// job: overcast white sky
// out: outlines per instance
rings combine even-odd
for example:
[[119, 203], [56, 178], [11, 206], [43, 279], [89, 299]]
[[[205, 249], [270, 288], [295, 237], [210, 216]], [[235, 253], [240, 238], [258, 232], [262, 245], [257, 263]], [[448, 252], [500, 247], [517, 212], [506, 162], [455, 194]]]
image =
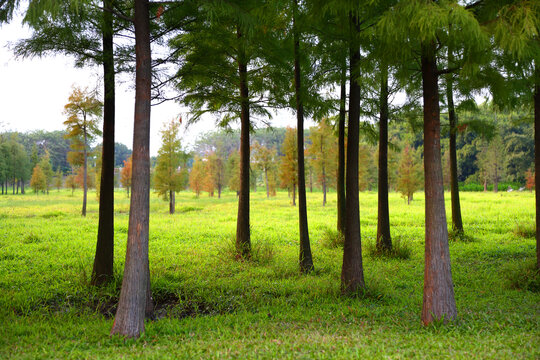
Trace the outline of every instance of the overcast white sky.
[[[101, 77], [101, 68], [75, 68], [73, 58], [58, 55], [43, 58], [23, 59], [16, 59], [8, 46], [18, 40], [31, 36], [31, 30], [21, 25], [20, 15], [9, 24], [0, 25], [0, 132], [11, 130], [23, 132], [40, 129], [50, 131], [63, 129], [64, 114], [63, 109], [67, 101], [73, 85], [94, 88]], [[125, 75], [117, 81], [116, 126], [115, 133], [117, 142], [123, 143], [132, 149], [134, 100], [133, 79]], [[156, 155], [160, 145], [159, 131], [164, 123], [182, 115], [185, 119], [188, 110], [171, 101], [151, 108], [151, 134], [150, 149], [151, 155]], [[182, 137], [184, 144], [192, 144], [200, 133], [216, 129], [214, 120], [209, 118], [185, 130]], [[291, 113], [280, 113], [273, 122], [273, 126], [294, 126], [295, 120]]]

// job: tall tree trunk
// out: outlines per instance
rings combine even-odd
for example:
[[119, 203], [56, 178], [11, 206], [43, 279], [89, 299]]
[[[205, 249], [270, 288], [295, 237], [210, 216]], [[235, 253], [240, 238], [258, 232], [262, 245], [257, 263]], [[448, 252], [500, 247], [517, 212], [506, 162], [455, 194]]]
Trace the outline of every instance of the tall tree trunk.
[[151, 307], [148, 248], [149, 232], [149, 196], [150, 174], [149, 141], [150, 135], [151, 65], [150, 32], [148, 0], [136, 0], [134, 17], [136, 45], [136, 82], [135, 105], [134, 134], [132, 162], [133, 169], [132, 190], [130, 205], [128, 238], [125, 267], [119, 303], [111, 334], [117, 334], [128, 337], [139, 337], [144, 330], [144, 319]]
[[495, 159], [495, 166], [494, 183], [493, 192], [496, 193], [498, 192], [498, 184], [499, 180], [498, 169], [498, 161], [499, 160]]
[[346, 222], [344, 246], [342, 271], [341, 276], [341, 289], [343, 293], [354, 293], [365, 287], [362, 260], [359, 203], [358, 168], [359, 138], [360, 98], [360, 87], [358, 83], [360, 59], [361, 58], [359, 46], [352, 40], [359, 27], [357, 19], [350, 14], [351, 42], [349, 46], [350, 56], [350, 85], [349, 116], [347, 149], [346, 170]]
[[237, 27], [237, 38], [239, 42], [240, 48], [238, 56], [239, 78], [239, 88], [241, 100], [241, 129], [240, 152], [240, 184], [237, 223], [236, 238], [236, 251], [243, 257], [249, 257], [251, 252], [250, 231], [250, 148], [249, 132], [250, 126], [249, 100], [247, 76], [247, 60], [243, 46], [243, 41], [242, 34], [239, 27]]
[[175, 213], [175, 192], [172, 190], [170, 190], [169, 193], [169, 214], [171, 214], [171, 215]]
[[[453, 85], [452, 74], [447, 74], [447, 85], [446, 92], [448, 108], [450, 131], [449, 137], [450, 165], [450, 180], [451, 196], [452, 218], [452, 227], [454, 231], [461, 233], [464, 232], [461, 214], [457, 167], [457, 150], [456, 146], [457, 128], [458, 120], [455, 111], [453, 95]], [[453, 54], [449, 50], [449, 59], [453, 59]]]
[[293, 184], [292, 189], [292, 205], [295, 206], [296, 206], [296, 184]]
[[99, 285], [108, 281], [113, 278], [114, 247], [114, 180], [115, 146], [114, 142], [115, 136], [115, 75], [113, 49], [113, 21], [112, 14], [106, 9], [112, 9], [112, 0], [104, 0], [102, 39], [103, 43], [104, 100], [103, 126], [102, 166], [101, 173], [99, 207], [99, 217], [97, 241], [91, 281], [92, 285]]
[[327, 195], [326, 180], [326, 176], [324, 164], [323, 163], [322, 170], [322, 175], [323, 179], [322, 183], [323, 193], [323, 206], [325, 206], [327, 201]]
[[297, 140], [298, 172], [299, 222], [300, 248], [299, 256], [300, 272], [305, 273], [311, 272], [314, 268], [310, 245], [308, 228], [306, 192], [305, 177], [304, 148], [304, 112], [302, 94], [300, 56], [300, 44], [299, 33], [296, 22], [296, 18], [298, 13], [298, 0], [293, 0], [293, 25], [294, 47], [294, 75], [296, 102], [297, 124]]
[[540, 205], [540, 195], [538, 191], [540, 187], [540, 177], [537, 173], [540, 168], [540, 69], [540, 65], [537, 61], [535, 64], [535, 71], [534, 108], [534, 132], [535, 154], [535, 197], [536, 241], [537, 267], [540, 271], [540, 211], [539, 213]]
[[267, 200], [269, 197], [269, 191], [268, 174], [268, 169], [265, 167], [264, 171], [265, 175], [265, 180], [266, 188]]
[[339, 117], [338, 132], [338, 165], [337, 188], [337, 230], [343, 235], [345, 235], [346, 220], [345, 216], [346, 210], [345, 181], [345, 132], [346, 110], [346, 65], [344, 65], [342, 69], [341, 78], [341, 86]]
[[451, 271], [446, 216], [445, 212], [444, 193], [440, 146], [440, 119], [439, 100], [438, 77], [434, 43], [422, 44], [422, 73], [424, 112], [424, 158], [425, 180], [425, 263], [422, 320], [426, 325], [435, 320], [442, 319], [446, 321], [455, 319], [457, 315]]
[[378, 216], [377, 231], [376, 246], [379, 251], [390, 251], [392, 248], [392, 244], [390, 232], [389, 211], [388, 188], [388, 122], [389, 118], [388, 99], [389, 94], [388, 87], [388, 65], [381, 63], [380, 113], [379, 130], [379, 156], [378, 163], [379, 167], [378, 180]]
[[313, 174], [312, 167], [309, 167], [309, 185], [310, 193], [314, 192], [313, 191]]
[[25, 194], [25, 188], [24, 184], [25, 186], [25, 182], [23, 179], [21, 182], [21, 193], [24, 194]]
[[[82, 216], [86, 217], [87, 197], [87, 192], [88, 188], [87, 181], [87, 131], [86, 126], [85, 124], [83, 128], [84, 140], [84, 145], [83, 154], [84, 158], [83, 171], [83, 199], [82, 212]], [[86, 113], [84, 116], [84, 122], [86, 125]], [[48, 192], [48, 188], [47, 186], [47, 190]]]

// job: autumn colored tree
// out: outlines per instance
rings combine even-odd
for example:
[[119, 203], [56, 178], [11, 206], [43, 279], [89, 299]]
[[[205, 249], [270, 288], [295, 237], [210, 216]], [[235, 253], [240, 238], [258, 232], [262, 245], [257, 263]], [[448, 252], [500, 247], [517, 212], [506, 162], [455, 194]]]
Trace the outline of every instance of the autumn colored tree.
[[40, 164], [38, 164], [34, 167], [30, 182], [30, 185], [33, 189], [37, 196], [40, 190], [41, 191], [45, 191], [46, 189], [46, 177], [42, 169], [41, 168]]
[[196, 192], [196, 197], [198, 198], [200, 194], [204, 187], [205, 171], [205, 167], [204, 163], [200, 157], [195, 157], [193, 165], [191, 171], [189, 175], [189, 185], [192, 191]]
[[292, 191], [292, 205], [296, 207], [296, 197], [297, 175], [297, 154], [296, 134], [295, 129], [288, 127], [285, 136], [282, 146], [282, 153], [285, 154], [281, 157], [280, 166], [280, 172], [279, 174], [281, 186], [286, 188]]
[[359, 143], [358, 166], [358, 187], [359, 191], [363, 191], [370, 190], [373, 184], [376, 180], [377, 174], [376, 157], [375, 159], [376, 150], [371, 146], [367, 144], [363, 143]]
[[132, 171], [132, 156], [128, 156], [130, 157], [122, 163], [124, 163], [123, 169], [122, 167], [120, 181], [123, 187], [126, 189], [127, 193], [127, 197], [129, 198], [130, 189], [131, 187]]
[[411, 149], [409, 145], [406, 145], [402, 153], [398, 166], [397, 191], [401, 193], [403, 198], [407, 200], [408, 205], [413, 198], [414, 192], [420, 190], [422, 185], [422, 168], [418, 161], [417, 157], [414, 152], [414, 149]]
[[165, 125], [161, 131], [162, 139], [162, 146], [158, 151], [158, 155], [154, 175], [154, 187], [160, 196], [169, 201], [169, 213], [174, 215], [175, 209], [175, 193], [181, 190], [184, 184], [182, 182], [184, 177], [181, 172], [186, 170], [180, 168], [183, 154], [179, 136], [180, 127], [181, 123], [173, 119], [170, 123]]
[[327, 119], [322, 119], [318, 126], [310, 128], [310, 136], [311, 144], [307, 147], [306, 152], [310, 155], [312, 164], [316, 175], [317, 182], [321, 185], [323, 192], [323, 206], [325, 206], [327, 199], [327, 189], [335, 183], [337, 171], [337, 164], [338, 146], [337, 139]]
[[526, 188], [531, 191], [534, 189], [535, 189], [535, 172], [531, 169], [529, 169], [526, 173]]
[[73, 195], [75, 190], [78, 186], [77, 182], [75, 180], [75, 175], [71, 174], [66, 177], [65, 184], [66, 187], [71, 189], [72, 191], [72, 197]]
[[265, 180], [267, 199], [271, 196], [275, 195], [276, 176], [276, 172], [277, 152], [275, 148], [269, 148], [256, 142], [252, 146], [253, 162], [256, 168], [260, 169], [264, 174], [264, 180]]
[[64, 123], [67, 129], [67, 133], [66, 137], [74, 140], [74, 150], [78, 152], [82, 150], [82, 164], [76, 165], [82, 165], [83, 175], [83, 195], [82, 216], [86, 216], [87, 193], [88, 187], [87, 181], [88, 175], [88, 147], [91, 140], [97, 135], [102, 134], [98, 127], [98, 123], [102, 110], [102, 103], [96, 98], [96, 94], [86, 89], [74, 87], [64, 108], [64, 113], [69, 117]]

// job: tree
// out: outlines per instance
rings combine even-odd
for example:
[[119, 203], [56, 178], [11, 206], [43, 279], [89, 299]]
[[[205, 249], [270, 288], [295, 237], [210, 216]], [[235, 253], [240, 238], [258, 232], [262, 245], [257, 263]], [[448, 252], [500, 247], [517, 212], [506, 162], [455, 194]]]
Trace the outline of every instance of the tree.
[[34, 168], [30, 182], [30, 186], [31, 186], [36, 194], [36, 195], [41, 191], [45, 191], [46, 189], [46, 177], [44, 173], [39, 164], [37, 164]]
[[75, 176], [72, 174], [71, 174], [66, 177], [65, 184], [66, 187], [71, 189], [72, 191], [72, 197], [73, 195], [75, 190], [78, 186], [76, 181], [75, 180]]
[[205, 178], [204, 182], [205, 186], [205, 190], [209, 192], [210, 196], [213, 196], [214, 189], [217, 189], [218, 194], [218, 198], [221, 198], [221, 193], [225, 185], [226, 181], [226, 175], [225, 160], [215, 151], [211, 151], [206, 155], [205, 170]]
[[67, 129], [67, 137], [75, 141], [73, 143], [76, 151], [79, 151], [82, 146], [82, 151], [83, 187], [83, 195], [82, 216], [86, 216], [87, 192], [88, 188], [87, 184], [88, 170], [87, 160], [88, 154], [88, 147], [90, 142], [94, 136], [101, 134], [98, 128], [98, 122], [102, 112], [102, 103], [97, 99], [95, 94], [86, 89], [74, 87], [67, 103], [64, 108], [68, 118], [64, 123]]
[[285, 136], [281, 151], [284, 154], [281, 158], [280, 167], [280, 178], [281, 186], [286, 188], [292, 191], [292, 205], [296, 207], [296, 189], [298, 172], [297, 174], [297, 145], [295, 141], [295, 130], [288, 127]]
[[57, 189], [57, 191], [59, 191], [63, 184], [63, 174], [60, 169], [56, 169], [58, 170], [55, 172], [53, 184]]
[[132, 157], [131, 155], [127, 158], [129, 159], [124, 160], [124, 165], [121, 171], [121, 177], [120, 181], [123, 187], [126, 189], [127, 193], [127, 197], [129, 198], [129, 194], [131, 186], [132, 172]]
[[53, 177], [54, 174], [50, 160], [50, 156], [48, 151], [46, 151], [44, 155], [41, 158], [39, 162], [40, 167], [44, 174], [45, 178], [45, 190], [48, 194]]
[[413, 149], [411, 149], [409, 145], [406, 145], [402, 152], [398, 167], [398, 174], [396, 190], [400, 192], [407, 201], [408, 205], [413, 198], [413, 193], [421, 189], [422, 181], [421, 165], [418, 164], [417, 157]]
[[526, 173], [526, 187], [527, 189], [532, 191], [534, 189], [535, 185], [535, 172], [533, 172], [530, 168]]
[[276, 161], [277, 153], [276, 148], [269, 148], [256, 142], [252, 146], [253, 160], [255, 167], [263, 171], [266, 189], [267, 198], [269, 198], [271, 194], [275, 194]]
[[194, 163], [189, 176], [189, 185], [192, 191], [196, 193], [197, 198], [199, 197], [200, 193], [203, 189], [205, 176], [205, 167], [203, 162], [201, 158], [195, 157]]
[[310, 136], [311, 144], [307, 147], [306, 151], [312, 158], [311, 162], [312, 162], [317, 178], [317, 182], [321, 185], [323, 192], [323, 206], [325, 206], [327, 189], [335, 182], [335, 175], [337, 171], [337, 157], [338, 147], [337, 140], [327, 119], [322, 119], [318, 126], [310, 128]]
[[238, 197], [239, 196], [240, 184], [240, 156], [239, 151], [232, 151], [229, 156], [227, 162], [227, 170], [228, 186], [231, 191], [235, 191]]
[[479, 154], [478, 155], [479, 170], [481, 174], [483, 174], [485, 184], [489, 178], [493, 183], [493, 192], [498, 192], [498, 184], [504, 174], [505, 164], [505, 154], [503, 142], [501, 136], [497, 136], [488, 143], [483, 143]]
[[162, 146], [158, 151], [158, 155], [154, 175], [154, 187], [160, 196], [169, 201], [169, 213], [174, 215], [175, 209], [175, 192], [179, 191], [184, 187], [182, 181], [184, 177], [181, 171], [185, 173], [185, 169], [180, 170], [182, 158], [182, 150], [179, 135], [180, 123], [173, 120], [161, 130], [162, 142]]
[[149, 5], [147, 0], [136, 0], [134, 8], [135, 39], [136, 45], [136, 78], [133, 155], [132, 195], [130, 201], [129, 226], [125, 266], [119, 303], [111, 333], [127, 337], [139, 337], [144, 331], [144, 321], [145, 315], [149, 315], [153, 307], [150, 288], [150, 279], [148, 249], [149, 231], [150, 160], [149, 151], [150, 127], [151, 79], [152, 74], [151, 61]]

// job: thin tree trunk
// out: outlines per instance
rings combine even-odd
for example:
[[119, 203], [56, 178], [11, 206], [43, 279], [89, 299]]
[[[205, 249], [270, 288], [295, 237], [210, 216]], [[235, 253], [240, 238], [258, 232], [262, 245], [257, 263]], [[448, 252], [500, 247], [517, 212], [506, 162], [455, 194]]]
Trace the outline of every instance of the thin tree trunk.
[[169, 190], [169, 212], [170, 214], [174, 214], [175, 212], [175, 192], [171, 190], [170, 192]]
[[540, 168], [540, 72], [539, 63], [535, 62], [535, 71], [534, 108], [534, 132], [535, 154], [535, 197], [536, 241], [537, 267], [540, 271], [540, 211], [539, 213], [540, 205], [540, 195], [538, 191], [540, 187], [540, 177], [536, 173]]
[[[446, 92], [448, 108], [450, 131], [449, 137], [450, 165], [450, 180], [451, 196], [452, 218], [452, 227], [454, 231], [461, 233], [464, 232], [461, 214], [459, 191], [457, 164], [457, 150], [456, 146], [457, 128], [458, 120], [455, 111], [453, 95], [453, 85], [452, 74], [447, 74], [447, 85]], [[451, 62], [453, 58], [453, 53], [449, 50], [448, 57]]]
[[266, 186], [267, 200], [269, 197], [269, 191], [268, 174], [268, 169], [265, 167], [264, 171], [265, 175], [265, 182]]
[[498, 162], [496, 158], [495, 161], [495, 166], [494, 183], [493, 192], [496, 193], [498, 192], [498, 184], [499, 180], [498, 169]]
[[25, 182], [23, 179], [21, 182], [21, 193], [24, 194], [25, 194], [25, 188], [24, 184], [25, 186]]
[[238, 56], [239, 78], [239, 88], [241, 99], [241, 129], [240, 152], [240, 185], [238, 209], [236, 237], [236, 251], [243, 257], [249, 257], [251, 252], [250, 233], [250, 150], [249, 130], [250, 126], [249, 100], [247, 76], [247, 60], [244, 51], [242, 34], [239, 27], [237, 27], [237, 37], [240, 47]]
[[451, 271], [445, 208], [440, 146], [440, 121], [439, 98], [437, 67], [435, 55], [435, 43], [422, 44], [422, 68], [424, 115], [424, 158], [425, 180], [425, 263], [422, 320], [425, 325], [429, 324], [435, 320], [443, 319], [447, 321], [455, 319], [457, 315]]
[[323, 206], [325, 206], [327, 201], [327, 194], [326, 181], [326, 177], [325, 168], [323, 164], [322, 171], [322, 175], [323, 179], [322, 183], [323, 191]]
[[111, 334], [117, 334], [128, 337], [139, 337], [144, 331], [144, 317], [149, 315], [151, 303], [149, 273], [148, 242], [149, 238], [149, 200], [150, 170], [149, 146], [150, 122], [151, 72], [151, 61], [149, 11], [147, 0], [135, 0], [135, 7], [136, 71], [135, 115], [134, 126], [133, 156], [132, 164], [133, 168], [132, 191], [130, 206], [128, 238], [125, 267], [119, 303]]
[[390, 232], [389, 211], [388, 188], [388, 120], [389, 116], [388, 103], [388, 65], [381, 63], [381, 80], [380, 103], [379, 138], [379, 156], [378, 163], [379, 167], [378, 182], [378, 218], [377, 229], [376, 248], [380, 251], [390, 251], [392, 248], [392, 244]]
[[83, 199], [82, 212], [82, 216], [86, 217], [87, 197], [87, 191], [88, 187], [87, 182], [87, 139], [86, 118], [86, 113], [84, 116], [84, 121], [85, 125], [83, 126], [84, 142], [83, 157], [84, 155], [83, 176], [84, 174], [83, 183]]
[[487, 192], [487, 178], [484, 178], [483, 187], [483, 191], [486, 192]]
[[99, 217], [97, 241], [91, 281], [92, 285], [99, 285], [113, 279], [114, 246], [114, 166], [115, 160], [114, 156], [115, 122], [115, 75], [113, 49], [113, 21], [112, 14], [106, 10], [112, 8], [112, 0], [104, 0], [102, 39], [103, 43], [104, 100], [103, 125], [102, 166], [101, 172], [99, 206]]
[[313, 172], [311, 166], [309, 169], [309, 183], [310, 193], [314, 192], [313, 191]]
[[[359, 47], [352, 39], [349, 47], [350, 55], [350, 88], [348, 133], [346, 166], [347, 170], [346, 177], [346, 221], [343, 260], [341, 279], [341, 291], [345, 294], [354, 293], [361, 289], [365, 288], [362, 260], [359, 203], [358, 170], [359, 134], [360, 99], [360, 87], [357, 81], [361, 55]], [[358, 21], [354, 16], [350, 15], [351, 40], [355, 33], [359, 31]]]
[[292, 188], [292, 205], [295, 206], [296, 206], [296, 184], [294, 184]]
[[314, 268], [310, 245], [308, 227], [306, 194], [305, 177], [304, 140], [304, 112], [302, 94], [300, 58], [300, 45], [299, 32], [296, 23], [296, 19], [298, 12], [298, 0], [293, 0], [293, 25], [294, 47], [294, 76], [296, 101], [297, 123], [297, 144], [298, 166], [298, 186], [299, 208], [299, 224], [300, 246], [299, 258], [300, 270], [303, 273], [311, 272]]
[[345, 132], [346, 110], [346, 66], [344, 65], [342, 69], [341, 80], [341, 86], [340, 105], [339, 114], [338, 137], [338, 165], [337, 188], [337, 229], [343, 236], [345, 233], [346, 221], [345, 217], [346, 209], [345, 184]]

